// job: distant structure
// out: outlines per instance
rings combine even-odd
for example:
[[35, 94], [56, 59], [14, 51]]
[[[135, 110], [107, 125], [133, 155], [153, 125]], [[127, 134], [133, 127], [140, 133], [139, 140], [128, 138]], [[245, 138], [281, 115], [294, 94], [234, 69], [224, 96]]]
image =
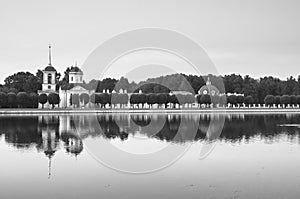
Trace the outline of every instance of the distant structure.
[[[79, 96], [84, 93], [86, 93], [90, 95], [95, 92], [95, 90], [89, 89], [85, 83], [83, 81], [83, 73], [81, 69], [77, 66], [77, 63], [75, 63], [75, 67], [72, 67], [71, 71], [69, 71], [69, 76], [68, 83], [60, 87], [57, 86], [57, 71], [52, 65], [51, 45], [49, 45], [49, 62], [48, 64], [42, 72], [43, 72], [43, 77], [42, 90], [39, 90], [38, 93], [39, 95], [43, 93], [47, 95], [51, 93], [55, 93], [59, 94], [60, 100], [59, 107], [64, 108], [70, 107], [72, 106], [71, 99], [73, 95], [78, 94]], [[49, 103], [47, 102], [44, 106], [45, 108], [49, 108], [51, 107]], [[39, 103], [39, 108], [42, 108], [42, 104]], [[80, 102], [80, 106], [84, 105]]]
[[208, 78], [206, 83], [207, 84], [203, 86], [199, 89], [198, 94], [203, 95], [212, 95], [210, 96], [218, 95], [220, 94], [219, 90], [213, 85], [212, 84], [209, 77]]
[[[51, 45], [49, 45], [49, 62], [47, 66], [46, 66], [44, 70], [42, 70], [43, 74], [43, 77], [42, 90], [39, 90], [38, 93], [39, 95], [43, 93], [44, 93], [48, 95], [51, 93], [58, 93], [56, 89], [56, 78], [57, 72], [55, 68], [52, 65], [51, 58], [52, 60], [51, 53]], [[50, 105], [48, 102], [43, 106], [46, 108], [50, 107]], [[39, 104], [39, 108], [42, 108], [42, 106], [43, 105]]]
[[[81, 69], [75, 64], [75, 67], [72, 68], [69, 73], [69, 83], [60, 87], [59, 89], [60, 103], [60, 107], [66, 108], [72, 106], [71, 101], [72, 96], [78, 94], [78, 96], [79, 96], [84, 93], [90, 95], [96, 91], [93, 89], [89, 89], [87, 85], [83, 82], [83, 73]], [[84, 104], [80, 104], [81, 107]]]

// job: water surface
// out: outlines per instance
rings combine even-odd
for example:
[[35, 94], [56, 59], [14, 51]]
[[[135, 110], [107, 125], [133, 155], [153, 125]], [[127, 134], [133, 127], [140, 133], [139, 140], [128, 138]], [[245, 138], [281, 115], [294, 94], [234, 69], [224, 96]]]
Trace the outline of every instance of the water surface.
[[[0, 198], [131, 198], [266, 198], [298, 198], [300, 191], [300, 163], [299, 159], [300, 151], [299, 133], [300, 115], [294, 114], [260, 115], [250, 114], [217, 115], [211, 114], [148, 114], [144, 115], [134, 114], [104, 114], [100, 115], [66, 115], [12, 116], [0, 116], [0, 155], [1, 159]], [[163, 160], [156, 158], [152, 163], [146, 154], [158, 154], [167, 149], [170, 156], [178, 154], [175, 161], [155, 171], [144, 174], [135, 174], [126, 171], [133, 169], [155, 166], [168, 162], [168, 157]], [[131, 154], [142, 158], [131, 161]], [[107, 146], [112, 146], [117, 152], [110, 151]]]

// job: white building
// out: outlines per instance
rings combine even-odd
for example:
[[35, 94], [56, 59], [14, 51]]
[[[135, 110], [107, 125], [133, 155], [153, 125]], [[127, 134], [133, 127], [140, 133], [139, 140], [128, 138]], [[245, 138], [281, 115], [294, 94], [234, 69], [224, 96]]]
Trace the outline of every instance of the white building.
[[[51, 59], [51, 47], [49, 44], [49, 63], [43, 71], [43, 77], [42, 90], [38, 91], [39, 95], [44, 93], [48, 96], [51, 93], [55, 93], [59, 94], [60, 100], [59, 107], [64, 108], [72, 107], [71, 101], [73, 101], [71, 99], [73, 95], [77, 95], [79, 96], [84, 93], [88, 94], [90, 97], [94, 92], [95, 94], [95, 90], [91, 89], [89, 89], [85, 83], [83, 81], [83, 72], [77, 67], [77, 63], [74, 68], [73, 66], [71, 69], [69, 73], [69, 83], [62, 86], [58, 88], [56, 80], [57, 73], [56, 69], [52, 66]], [[44, 104], [44, 108], [49, 108], [51, 107], [49, 103], [47, 102], [48, 103]], [[80, 102], [79, 105], [80, 107], [84, 106], [84, 102]], [[39, 103], [39, 108], [43, 107], [41, 103]]]

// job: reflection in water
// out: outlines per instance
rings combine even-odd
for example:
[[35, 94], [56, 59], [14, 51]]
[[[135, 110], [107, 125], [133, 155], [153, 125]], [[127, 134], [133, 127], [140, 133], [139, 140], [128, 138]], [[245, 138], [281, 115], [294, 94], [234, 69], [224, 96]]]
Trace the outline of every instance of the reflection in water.
[[[229, 198], [238, 190], [247, 190], [251, 186], [254, 190], [241, 192], [242, 198], [257, 198], [267, 196], [274, 199], [279, 194], [284, 198], [296, 198], [299, 194], [299, 180], [298, 169], [300, 164], [298, 160], [300, 139], [299, 126], [300, 114], [257, 115], [245, 114], [220, 115], [206, 114], [102, 114], [96, 117], [87, 115], [64, 115], [58, 116], [52, 115], [30, 116], [0, 116], [0, 137], [1, 157], [5, 157], [1, 164], [2, 174], [0, 184], [4, 191], [0, 193], [0, 198], [39, 198], [42, 194], [46, 198], [54, 198], [56, 193], [61, 194], [63, 198], [83, 198], [89, 194], [90, 198], [99, 198], [99, 194], [105, 198], [120, 198], [127, 194], [130, 199], [135, 193], [141, 198], [154, 198], [153, 190], [159, 190], [161, 195], [171, 196], [170, 198], [199, 198], [199, 194], [204, 194], [206, 198], [210, 198], [210, 194], [218, 195], [211, 198]], [[112, 172], [93, 163], [88, 153], [84, 153], [84, 141], [96, 141], [130, 144], [134, 135], [148, 144], [158, 143], [162, 145], [172, 143], [179, 145], [195, 143], [177, 165], [158, 174], [141, 176], [126, 176]], [[211, 142], [218, 143], [222, 142], [205, 161], [195, 160], [202, 146], [209, 146]], [[44, 180], [47, 173], [47, 163], [45, 158], [36, 158], [36, 150], [43, 157], [47, 157], [49, 165], [49, 178], [51, 174], [51, 160], [54, 164], [51, 180]], [[146, 128], [152, 124], [159, 127], [155, 133]], [[225, 117], [225, 123], [221, 134], [218, 133], [220, 123]], [[34, 197], [33, 186], [38, 189], [41, 194]], [[7, 148], [30, 152], [27, 154], [21, 154]], [[284, 181], [287, 189], [280, 189]], [[6, 196], [17, 195], [16, 197], [2, 197]], [[110, 196], [113, 191], [116, 195]], [[186, 185], [196, 185], [192, 187]], [[82, 191], [82, 187], [87, 189]], [[211, 187], [216, 187], [217, 191]], [[78, 161], [74, 157], [78, 157]]]
[[[88, 137], [103, 137], [107, 139], [119, 139], [125, 142], [129, 134], [139, 134], [169, 142], [180, 143], [206, 140], [211, 141], [218, 139], [229, 142], [243, 142], [247, 143], [253, 138], [258, 138], [263, 139], [271, 143], [275, 141], [283, 134], [287, 135], [290, 141], [292, 141], [299, 137], [299, 129], [297, 125], [286, 125], [289, 124], [297, 124], [300, 118], [300, 115], [225, 115], [227, 116], [208, 114], [184, 114], [180, 115], [176, 114], [138, 115], [118, 114], [114, 115], [110, 114], [107, 114], [94, 117], [86, 115], [68, 115], [54, 116], [52, 115], [12, 117], [0, 117], [0, 136], [5, 136], [5, 142], [19, 149], [30, 149], [34, 147], [39, 151], [44, 153], [49, 158], [53, 157], [57, 150], [65, 150], [68, 154], [76, 156], [82, 152], [83, 148], [82, 140]], [[145, 128], [151, 121], [155, 124], [161, 121], [164, 121], [163, 126], [154, 133], [146, 130]], [[225, 123], [221, 135], [216, 134], [219, 124], [218, 119], [225, 116]], [[195, 136], [190, 129], [197, 126], [198, 128]], [[178, 131], [181, 124], [184, 128], [184, 131]]]

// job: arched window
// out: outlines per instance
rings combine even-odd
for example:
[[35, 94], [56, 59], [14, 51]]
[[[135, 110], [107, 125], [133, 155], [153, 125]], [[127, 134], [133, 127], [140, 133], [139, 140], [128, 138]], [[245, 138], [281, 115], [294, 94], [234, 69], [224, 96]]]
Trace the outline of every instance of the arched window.
[[50, 74], [48, 74], [48, 84], [51, 84], [52, 80], [52, 75]]

